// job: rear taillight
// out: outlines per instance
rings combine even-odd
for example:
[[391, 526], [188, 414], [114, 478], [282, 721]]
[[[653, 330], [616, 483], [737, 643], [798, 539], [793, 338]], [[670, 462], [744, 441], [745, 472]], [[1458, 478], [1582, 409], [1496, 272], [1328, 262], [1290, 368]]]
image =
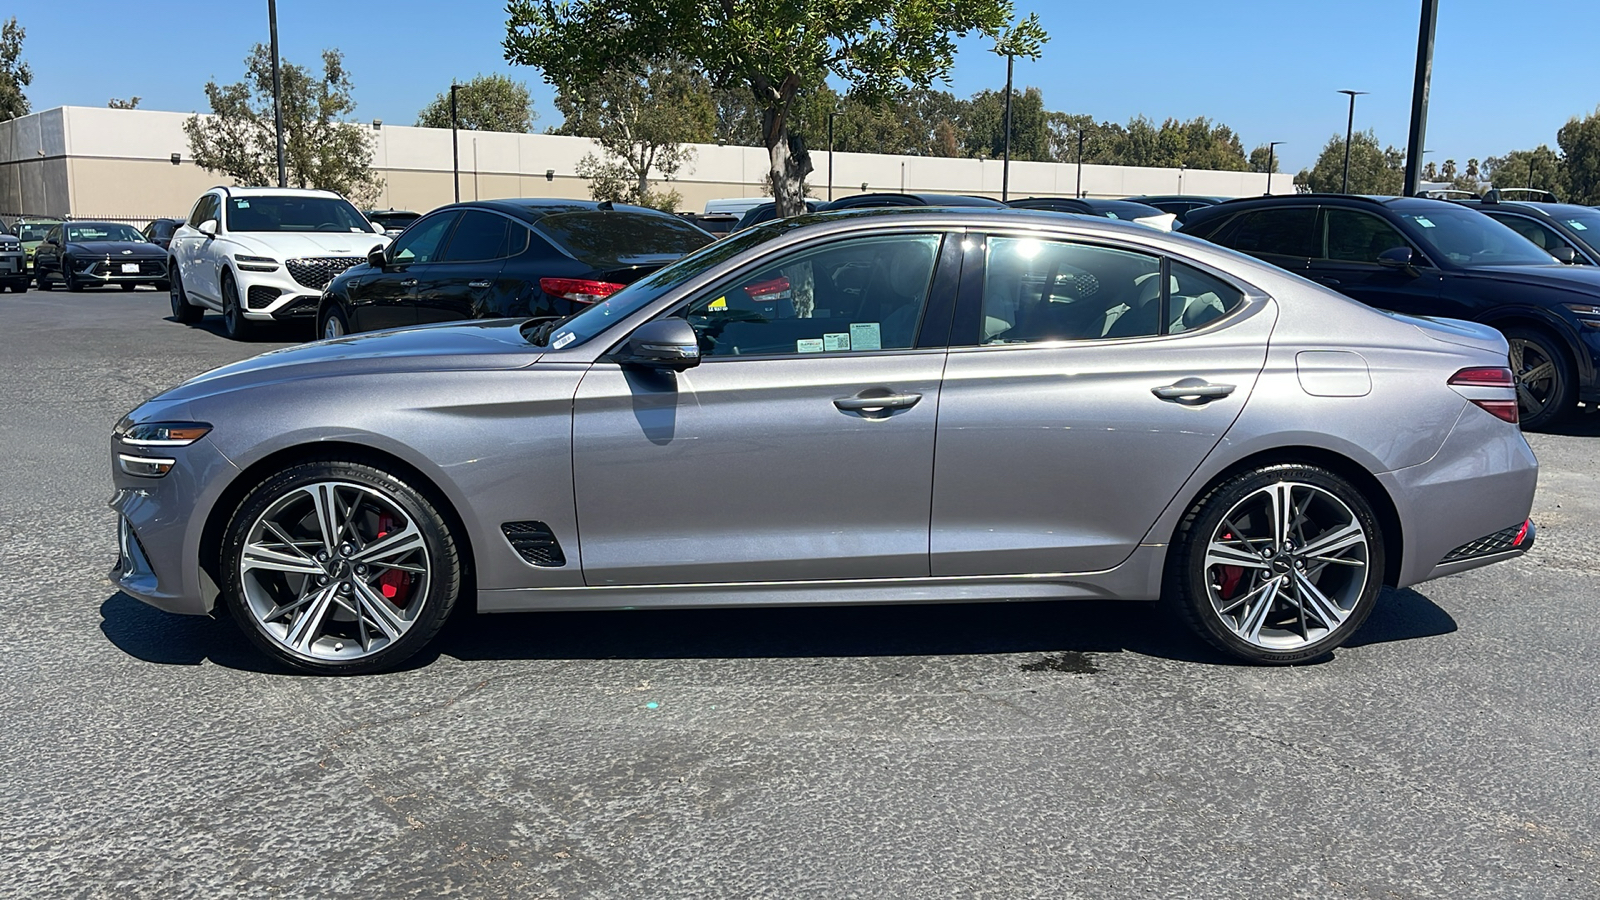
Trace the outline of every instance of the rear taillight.
[[760, 303], [770, 303], [785, 299], [790, 299], [792, 295], [789, 278], [781, 276], [771, 280], [748, 285], [744, 289], [753, 302]]
[[[1515, 389], [1516, 381], [1509, 367], [1474, 367], [1460, 370], [1447, 382], [1454, 387]], [[1519, 422], [1518, 402], [1514, 399], [1482, 399], [1467, 397], [1469, 401], [1502, 420], [1514, 424]]]
[[624, 288], [624, 284], [584, 279], [558, 278], [540, 278], [540, 287], [545, 293], [580, 303], [591, 304], [604, 299]]

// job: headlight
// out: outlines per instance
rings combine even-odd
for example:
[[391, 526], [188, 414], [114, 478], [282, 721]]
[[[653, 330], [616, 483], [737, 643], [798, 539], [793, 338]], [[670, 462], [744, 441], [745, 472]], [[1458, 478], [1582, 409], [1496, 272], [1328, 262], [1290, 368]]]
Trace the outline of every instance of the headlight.
[[204, 437], [212, 429], [209, 424], [190, 422], [152, 422], [130, 425], [124, 420], [113, 433], [124, 443], [132, 446], [149, 447], [178, 447], [187, 446]]
[[272, 258], [242, 255], [238, 255], [234, 258], [238, 268], [242, 271], [259, 272], [269, 272], [276, 271], [279, 267], [278, 262]]
[[1563, 306], [1577, 316], [1584, 327], [1592, 329], [1600, 330], [1600, 304], [1588, 303], [1567, 303]]

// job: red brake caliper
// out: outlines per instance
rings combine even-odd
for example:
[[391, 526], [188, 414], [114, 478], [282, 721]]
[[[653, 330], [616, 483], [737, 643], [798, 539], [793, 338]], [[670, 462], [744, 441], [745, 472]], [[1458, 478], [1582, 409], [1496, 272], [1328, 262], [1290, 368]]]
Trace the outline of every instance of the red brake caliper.
[[[376, 581], [382, 595], [396, 606], [403, 608], [408, 602], [413, 579], [411, 573], [395, 569], [389, 569]], [[394, 517], [387, 514], [379, 515], [378, 526], [379, 530], [373, 542], [381, 541], [398, 524]]]
[[[1222, 599], [1226, 600], [1231, 599], [1236, 592], [1245, 568], [1238, 566], [1218, 566], [1221, 575], [1218, 591]], [[1222, 540], [1231, 540], [1233, 536], [1229, 533], [1223, 535]]]

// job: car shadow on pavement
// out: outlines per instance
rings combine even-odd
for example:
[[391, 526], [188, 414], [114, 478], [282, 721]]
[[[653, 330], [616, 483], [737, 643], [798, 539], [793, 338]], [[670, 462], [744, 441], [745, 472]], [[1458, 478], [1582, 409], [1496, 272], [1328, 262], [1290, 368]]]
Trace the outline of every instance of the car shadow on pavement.
[[1588, 404], [1573, 413], [1567, 415], [1552, 426], [1543, 430], [1545, 433], [1562, 436], [1585, 437], [1600, 436], [1600, 412], [1594, 404]]
[[[1126, 652], [1196, 664], [1232, 666], [1236, 662], [1201, 643], [1160, 604], [1116, 601], [1033, 601], [1012, 603], [579, 611], [454, 616], [435, 642], [400, 668], [424, 668], [442, 655], [465, 660], [670, 659], [804, 658], [974, 655], [1036, 652], [1077, 656]], [[256, 651], [229, 620], [164, 614], [118, 591], [101, 604], [102, 631], [113, 644], [138, 660], [165, 665], [197, 665], [206, 660], [225, 667], [257, 672], [288, 672]], [[1352, 647], [1430, 637], [1456, 631], [1456, 621], [1424, 595], [1408, 590], [1386, 590], [1371, 618], [1347, 644]]]

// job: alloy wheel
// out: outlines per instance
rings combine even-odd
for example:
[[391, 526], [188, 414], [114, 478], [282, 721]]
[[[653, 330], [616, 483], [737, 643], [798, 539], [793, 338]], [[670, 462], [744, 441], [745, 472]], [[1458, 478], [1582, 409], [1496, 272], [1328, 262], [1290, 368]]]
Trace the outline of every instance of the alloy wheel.
[[1368, 533], [1348, 505], [1323, 487], [1301, 482], [1279, 481], [1247, 494], [1222, 517], [1205, 548], [1205, 583], [1211, 610], [1226, 629], [1247, 644], [1269, 651], [1293, 651], [1315, 644], [1339, 629], [1355, 612], [1370, 579]]
[[401, 639], [419, 619], [428, 598], [431, 562], [424, 534], [396, 498], [377, 488], [350, 481], [327, 480], [293, 488], [266, 507], [248, 529], [238, 562], [243, 601], [261, 632], [290, 655], [317, 662], [349, 662], [377, 654]]
[[324, 324], [322, 336], [325, 339], [336, 339], [345, 335], [344, 322], [341, 316], [336, 313], [331, 313], [327, 318]]
[[1512, 338], [1508, 340], [1510, 366], [1516, 379], [1516, 388], [1520, 418], [1524, 420], [1534, 419], [1543, 413], [1559, 389], [1558, 379], [1560, 374], [1556, 362], [1549, 357], [1545, 348], [1539, 344], [1523, 338]]

